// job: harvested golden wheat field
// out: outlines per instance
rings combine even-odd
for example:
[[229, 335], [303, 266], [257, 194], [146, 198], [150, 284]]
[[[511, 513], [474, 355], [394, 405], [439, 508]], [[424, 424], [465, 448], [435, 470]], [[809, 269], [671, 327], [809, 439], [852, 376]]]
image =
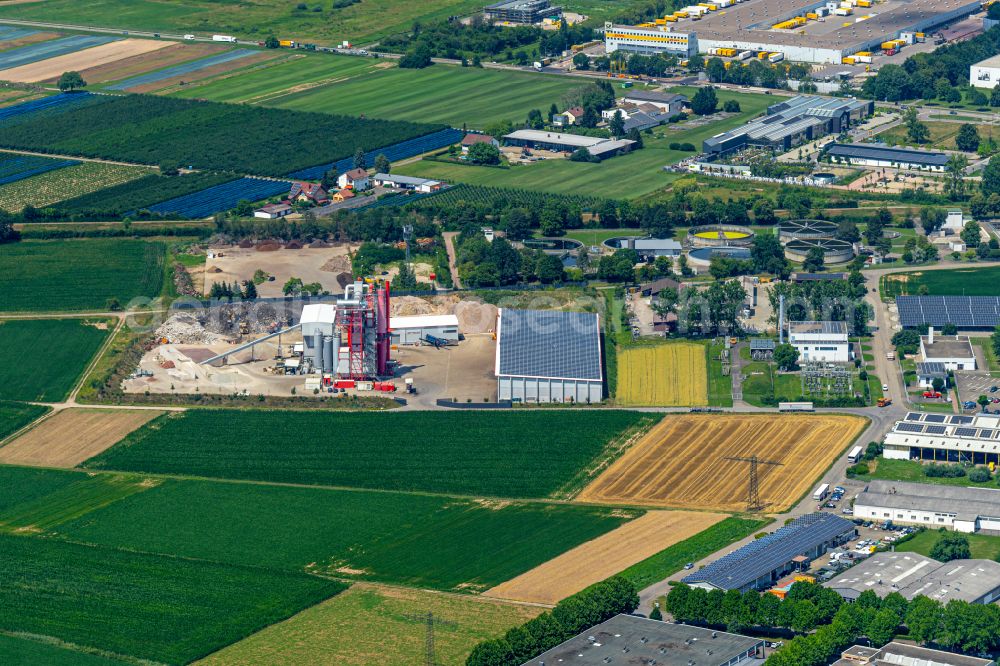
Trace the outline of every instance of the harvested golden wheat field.
[[51, 416], [24, 434], [0, 449], [0, 463], [52, 467], [74, 467], [85, 460], [102, 452], [163, 412], [152, 410], [66, 409]]
[[577, 499], [581, 501], [738, 511], [746, 507], [749, 464], [723, 459], [727, 456], [752, 456], [784, 463], [779, 467], [762, 465], [759, 469], [760, 498], [770, 512], [785, 511], [804, 494], [821, 474], [865, 428], [867, 419], [848, 415], [693, 415], [667, 416], [581, 492]]
[[170, 47], [172, 42], [134, 39], [126, 39], [97, 46], [72, 53], [4, 70], [0, 74], [0, 79], [8, 81], [28, 83], [44, 81], [56, 77], [67, 71], [78, 71], [113, 63], [124, 59]]
[[610, 532], [570, 550], [510, 580], [484, 592], [484, 596], [516, 601], [554, 604], [643, 560], [720, 522], [727, 515], [716, 513], [676, 511], [650, 511]]
[[686, 343], [667, 344], [627, 349], [617, 355], [617, 382], [616, 403], [625, 406], [704, 406], [708, 404], [708, 388], [706, 354], [704, 345]]

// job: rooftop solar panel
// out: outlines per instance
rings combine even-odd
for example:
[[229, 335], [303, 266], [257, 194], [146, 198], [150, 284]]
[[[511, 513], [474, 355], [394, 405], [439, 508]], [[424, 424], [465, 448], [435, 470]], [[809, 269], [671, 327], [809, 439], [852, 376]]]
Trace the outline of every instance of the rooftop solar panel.
[[979, 433], [979, 438], [992, 438], [996, 437], [996, 436], [999, 431], [992, 429], [981, 429]]
[[939, 423], [943, 423], [946, 419], [946, 415], [936, 414], [927, 414], [924, 420], [926, 422]]
[[905, 327], [915, 327], [924, 325], [943, 326], [950, 323], [960, 327], [990, 328], [1000, 325], [1000, 296], [955, 296], [899, 296], [896, 300], [901, 324]]
[[923, 415], [920, 413], [908, 412], [904, 420], [911, 421], [920, 421]]
[[962, 415], [955, 415], [949, 417], [949, 423], [956, 424], [969, 424], [973, 422], [974, 418], [970, 416]]
[[946, 427], [938, 425], [929, 425], [924, 427], [924, 434], [941, 435], [946, 434]]
[[501, 313], [498, 344], [499, 350], [499, 375], [594, 380], [602, 380], [598, 315], [589, 313], [551, 311], [517, 310], [502, 308]]
[[923, 426], [918, 424], [910, 423], [901, 423], [895, 426], [895, 430], [899, 432], [919, 433], [923, 431]]
[[955, 436], [960, 437], [967, 437], [972, 438], [976, 437], [978, 432], [976, 428], [960, 427], [954, 431]]

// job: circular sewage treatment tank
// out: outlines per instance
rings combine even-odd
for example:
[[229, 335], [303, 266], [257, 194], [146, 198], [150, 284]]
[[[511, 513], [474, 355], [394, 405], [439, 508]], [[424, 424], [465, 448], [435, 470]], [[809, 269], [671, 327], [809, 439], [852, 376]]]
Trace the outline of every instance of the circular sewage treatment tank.
[[824, 252], [824, 262], [828, 264], [843, 263], [851, 260], [854, 256], [853, 244], [845, 240], [827, 238], [819, 239], [798, 239], [790, 240], [785, 246], [785, 255], [790, 261], [804, 262], [810, 250], [818, 247]]
[[745, 260], [751, 258], [751, 254], [749, 248], [737, 247], [705, 247], [691, 250], [688, 254], [690, 263], [699, 266], [709, 266], [712, 256], [723, 256], [735, 259]]
[[799, 219], [779, 222], [779, 240], [784, 241], [790, 241], [796, 239], [812, 239], [831, 238], [836, 234], [837, 224], [827, 220], [816, 220]]
[[736, 225], [704, 225], [691, 228], [686, 239], [692, 247], [742, 246], [749, 244], [753, 238], [754, 233], [750, 228]]

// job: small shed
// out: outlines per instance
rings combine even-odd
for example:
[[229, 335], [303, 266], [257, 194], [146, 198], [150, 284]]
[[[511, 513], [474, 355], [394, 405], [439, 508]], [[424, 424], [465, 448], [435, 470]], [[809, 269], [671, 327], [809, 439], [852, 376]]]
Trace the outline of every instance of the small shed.
[[459, 324], [457, 316], [453, 314], [441, 315], [398, 316], [390, 318], [391, 340], [393, 344], [417, 344], [426, 340], [428, 336], [453, 342], [459, 341]]
[[772, 360], [776, 345], [775, 340], [768, 338], [753, 338], [749, 340], [750, 346], [750, 354], [752, 360]]
[[929, 389], [933, 388], [933, 380], [937, 378], [947, 381], [948, 373], [944, 362], [920, 362], [916, 364], [916, 368], [919, 386], [925, 389]]

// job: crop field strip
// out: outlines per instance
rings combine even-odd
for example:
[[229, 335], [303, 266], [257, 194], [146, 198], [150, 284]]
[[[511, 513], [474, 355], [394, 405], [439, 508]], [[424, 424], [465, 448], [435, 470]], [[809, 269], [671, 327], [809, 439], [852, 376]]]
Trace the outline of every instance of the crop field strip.
[[482, 591], [517, 576], [570, 549], [619, 527], [644, 512], [567, 504], [470, 499], [392, 492], [346, 490], [148, 477], [126, 473], [101, 474], [0, 466], [0, 531], [42, 534], [49, 538], [201, 560], [328, 575], [349, 580], [365, 580], [466, 592]]
[[[286, 666], [290, 664], [336, 664], [340, 666], [367, 666], [376, 662], [382, 666], [412, 666], [423, 661], [425, 652], [426, 623], [418, 617], [430, 612], [450, 623], [435, 628], [435, 656], [441, 666], [462, 666], [471, 650], [478, 642], [501, 635], [507, 630], [531, 619], [544, 611], [541, 607], [498, 602], [481, 597], [452, 595], [419, 590], [358, 583], [345, 592], [205, 658], [196, 666]], [[393, 636], [390, 642], [384, 636]]]
[[30, 28], [23, 28], [15, 26], [0, 25], [0, 43], [14, 40], [37, 33], [37, 30]]
[[270, 180], [248, 177], [244, 177], [152, 205], [146, 207], [152, 212], [162, 214], [174, 214], [192, 219], [207, 217], [215, 213], [232, 209], [242, 200], [254, 202], [289, 191], [292, 183], [288, 181]]
[[116, 62], [131, 57], [160, 50], [170, 46], [170, 42], [132, 39], [124, 39], [102, 44], [80, 51], [6, 69], [0, 71], [0, 80], [25, 83], [33, 83], [56, 79], [65, 71], [76, 71]]
[[36, 208], [45, 208], [66, 200], [132, 181], [151, 172], [148, 168], [116, 164], [109, 164], [98, 162], [83, 162], [66, 166], [56, 171], [48, 171], [31, 177], [0, 185], [0, 209], [10, 212], [21, 212], [23, 208], [30, 205]]
[[760, 498], [772, 512], [784, 512], [807, 491], [814, 481], [865, 428], [866, 419], [845, 415], [741, 415], [707, 416], [686, 415], [666, 417], [577, 496], [580, 501], [737, 511], [746, 507], [748, 464], [725, 460], [726, 456], [751, 456], [783, 463], [780, 467], [764, 466], [760, 468]]
[[[447, 493], [480, 496], [542, 498], [587, 480], [581, 477], [613, 443], [650, 425], [655, 418], [638, 412], [612, 410], [561, 412], [492, 412], [392, 413], [388, 414], [257, 411], [193, 410], [159, 417], [102, 454], [83, 464], [88, 468], [317, 485]], [[313, 439], [300, 437], [301, 432], [332, 432], [337, 437]], [[536, 440], [539, 432], [547, 432], [543, 445]], [[361, 449], [353, 443], [366, 441]]]
[[44, 111], [67, 111], [78, 105], [105, 102], [105, 98], [87, 93], [81, 92], [72, 94], [58, 94], [24, 102], [0, 109], [0, 121], [8, 121], [14, 118], [21, 117], [37, 116]]
[[23, 65], [61, 56], [104, 44], [119, 40], [119, 37], [91, 35], [74, 35], [36, 44], [21, 47], [0, 53], [0, 70], [6, 70]]
[[624, 406], [708, 406], [708, 384], [705, 345], [693, 343], [671, 343], [628, 348], [617, 352], [617, 370], [618, 376], [616, 401]]
[[235, 49], [189, 62], [172, 66], [167, 68], [122, 80], [112, 85], [106, 86], [109, 90], [123, 91], [191, 73], [210, 67], [240, 59], [261, 52], [251, 49]]
[[42, 406], [16, 402], [0, 400], [0, 441], [36, 420], [48, 412], [49, 408]]
[[303, 574], [180, 559], [22, 536], [0, 535], [0, 556], [3, 560], [5, 585], [0, 588], [0, 630], [46, 636], [123, 655], [170, 664], [186, 664], [344, 590], [342, 583]]
[[124, 184], [105, 188], [60, 202], [54, 207], [66, 214], [78, 216], [88, 219], [119, 219], [131, 211], [147, 210], [155, 204], [176, 199], [185, 195], [202, 192], [237, 179], [236, 175], [202, 172], [195, 172], [172, 176], [166, 176], [152, 173]]
[[80, 408], [61, 411], [6, 445], [0, 448], [0, 464], [35, 465], [49, 467], [74, 467], [89, 458], [102, 452], [131, 432], [163, 413], [153, 410], [128, 410], [86, 409]]
[[212, 43], [181, 43], [171, 42], [166, 48], [149, 53], [130, 57], [110, 64], [87, 68], [80, 73], [91, 88], [104, 84], [118, 81], [173, 66], [182, 63], [216, 54], [226, 49], [225, 45]]
[[[64, 399], [108, 335], [108, 331], [75, 319], [41, 320], [0, 320], [0, 399], [53, 402]], [[42, 352], [35, 356], [30, 355], [31, 350]]]
[[503, 599], [546, 604], [553, 604], [638, 563], [673, 545], [699, 533], [724, 519], [726, 514], [699, 512], [666, 511], [652, 511], [616, 529], [566, 552], [523, 574], [486, 591], [483, 595]]
[[26, 155], [22, 155], [7, 153], [0, 153], [0, 185], [6, 184], [65, 167], [80, 164], [75, 160], [62, 160]]
[[105, 311], [109, 298], [117, 298], [122, 305], [138, 295], [152, 298], [159, 295], [163, 285], [165, 248], [164, 243], [127, 239], [87, 239], [89, 240], [24, 241], [14, 244], [0, 245], [0, 312]]
[[350, 157], [358, 147], [377, 149], [438, 132], [442, 126], [309, 113], [242, 105], [221, 104], [148, 95], [106, 96], [88, 95], [97, 101], [75, 104], [72, 123], [66, 123], [61, 113], [29, 112], [0, 125], [0, 146], [145, 164], [171, 164], [202, 169], [275, 176]]
[[84, 652], [77, 646], [71, 646], [54, 639], [28, 638], [0, 633], [0, 663], [16, 666], [32, 666], [36, 665], [53, 666], [123, 666], [124, 662], [97, 654]]

